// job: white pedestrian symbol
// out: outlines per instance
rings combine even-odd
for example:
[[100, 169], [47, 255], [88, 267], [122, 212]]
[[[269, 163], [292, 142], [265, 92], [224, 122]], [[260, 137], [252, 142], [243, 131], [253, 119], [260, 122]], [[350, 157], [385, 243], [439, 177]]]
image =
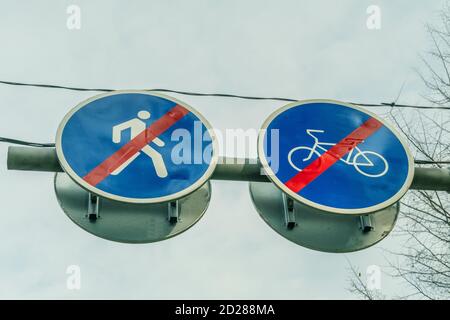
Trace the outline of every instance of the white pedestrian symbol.
[[[144, 110], [140, 110], [137, 115], [138, 117], [117, 125], [113, 127], [112, 140], [115, 143], [120, 143], [121, 141], [122, 132], [128, 129], [130, 129], [131, 140], [137, 136], [146, 129], [146, 124], [143, 120], [149, 119], [151, 115], [150, 112]], [[147, 144], [140, 150], [150, 157], [154, 165], [157, 176], [161, 178], [167, 177], [168, 173], [163, 159], [160, 153]], [[110, 174], [117, 175], [136, 159], [140, 154], [140, 152], [138, 152], [126, 161], [119, 167]], [[163, 147], [165, 144], [159, 137], [155, 137], [151, 142], [155, 143], [158, 147]]]

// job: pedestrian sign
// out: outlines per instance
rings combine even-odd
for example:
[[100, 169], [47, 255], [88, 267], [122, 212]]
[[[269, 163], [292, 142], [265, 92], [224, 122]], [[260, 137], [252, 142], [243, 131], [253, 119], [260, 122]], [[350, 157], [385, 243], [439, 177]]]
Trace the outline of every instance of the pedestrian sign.
[[396, 130], [375, 115], [356, 106], [331, 100], [309, 100], [290, 104], [274, 112], [264, 123], [258, 139], [258, 152], [260, 160], [269, 178], [283, 191], [296, 200], [312, 207], [334, 213], [361, 214], [373, 212], [386, 208], [400, 199], [409, 188], [413, 177], [413, 159], [405, 143]]
[[210, 178], [217, 162], [217, 142], [210, 125], [197, 111], [180, 101], [164, 95], [140, 91], [118, 91], [96, 96], [78, 105], [66, 115], [58, 129], [56, 140], [56, 149], [59, 161], [65, 172], [82, 187], [98, 195], [114, 200], [132, 203], [154, 203], [174, 200], [185, 196], [202, 186]]

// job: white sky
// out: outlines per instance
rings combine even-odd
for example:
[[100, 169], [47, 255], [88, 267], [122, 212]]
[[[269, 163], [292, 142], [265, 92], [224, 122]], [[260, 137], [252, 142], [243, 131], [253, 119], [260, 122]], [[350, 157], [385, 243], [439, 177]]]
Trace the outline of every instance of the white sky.
[[[405, 85], [400, 102], [420, 103], [421, 83], [413, 69], [421, 64], [418, 54], [430, 48], [424, 25], [428, 22], [436, 22], [443, 1], [363, 1], [359, 0], [333, 1], [235, 1], [40, 1], [3, 1], [0, 5], [0, 79], [4, 80], [95, 87], [131, 89], [163, 87], [178, 90], [303, 98], [329, 98], [347, 101], [377, 102], [394, 100], [404, 81]], [[392, 235], [372, 248], [352, 254], [326, 254], [299, 247], [277, 235], [260, 219], [251, 202], [246, 182], [214, 182], [211, 204], [204, 218], [189, 231], [168, 241], [145, 245], [125, 245], [99, 239], [81, 230], [68, 219], [58, 205], [54, 193], [51, 173], [6, 171], [6, 145], [0, 145], [0, 192], [2, 196], [0, 258], [0, 298], [211, 298], [284, 299], [353, 298], [348, 291], [348, 259], [363, 270], [370, 264], [385, 265], [382, 249], [398, 250], [402, 244]], [[43, 142], [53, 142], [59, 122], [69, 109], [94, 94], [0, 85], [0, 136]], [[285, 103], [277, 102], [195, 97], [172, 95], [194, 106], [217, 128], [259, 128], [265, 117]], [[382, 15], [382, 29], [375, 31], [366, 29], [366, 10], [369, 4], [379, 4]], [[66, 290], [66, 267], [72, 264], [81, 265], [82, 290]], [[72, 3], [81, 7], [81, 30], [68, 30], [66, 9]], [[404, 288], [385, 275], [382, 280], [383, 292], [387, 294], [403, 293]]]

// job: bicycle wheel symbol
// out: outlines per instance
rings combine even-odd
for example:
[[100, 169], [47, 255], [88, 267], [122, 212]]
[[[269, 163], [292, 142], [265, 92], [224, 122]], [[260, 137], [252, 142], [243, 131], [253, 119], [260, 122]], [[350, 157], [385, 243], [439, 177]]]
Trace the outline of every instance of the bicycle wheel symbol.
[[[379, 154], [375, 152], [371, 151], [361, 151], [355, 155], [353, 161], [353, 165], [356, 170], [362, 175], [374, 178], [384, 176], [388, 170], [388, 164], [385, 158]], [[382, 171], [378, 173], [372, 173], [362, 170], [365, 169], [374, 167], [375, 165], [378, 169], [382, 169]], [[357, 162], [360, 156], [363, 156], [365, 160], [361, 162]], [[374, 156], [375, 158], [381, 161], [376, 161], [370, 160], [370, 156]]]
[[[300, 147], [293, 148], [288, 154], [288, 161], [291, 166], [296, 170], [300, 172], [302, 171], [302, 169], [295, 165], [293, 159], [292, 159], [295, 152], [295, 157], [300, 159], [304, 162], [307, 162], [314, 157], [312, 157], [313, 153], [318, 159], [321, 155], [319, 151], [310, 147], [302, 146], [298, 146]], [[303, 167], [307, 166], [305, 164]]]

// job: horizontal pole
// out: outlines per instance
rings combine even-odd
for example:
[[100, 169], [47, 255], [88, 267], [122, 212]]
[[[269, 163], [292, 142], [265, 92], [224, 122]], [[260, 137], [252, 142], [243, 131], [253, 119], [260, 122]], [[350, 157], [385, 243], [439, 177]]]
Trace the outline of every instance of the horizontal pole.
[[[57, 158], [55, 148], [45, 148], [27, 147], [11, 146], [8, 148], [7, 165], [8, 170], [23, 170], [34, 171], [59, 172], [63, 171]], [[215, 180], [249, 181], [260, 182], [267, 182], [270, 180], [262, 172], [261, 166], [256, 159], [235, 158], [221, 157], [211, 178]], [[450, 192], [450, 169], [429, 168], [415, 167], [414, 178], [410, 189], [445, 191]]]
[[421, 190], [426, 190], [445, 191], [450, 192], [450, 168], [431, 168], [415, 167], [413, 181], [410, 189]]
[[7, 169], [10, 170], [38, 171], [53, 172], [64, 172], [60, 165], [57, 157], [55, 148], [27, 147], [9, 146], [7, 156]]
[[218, 163], [214, 172], [212, 175], [211, 179], [218, 180], [246, 181], [263, 182], [268, 182], [270, 181], [267, 176], [263, 172], [261, 166], [256, 159], [238, 158], [220, 157]]

